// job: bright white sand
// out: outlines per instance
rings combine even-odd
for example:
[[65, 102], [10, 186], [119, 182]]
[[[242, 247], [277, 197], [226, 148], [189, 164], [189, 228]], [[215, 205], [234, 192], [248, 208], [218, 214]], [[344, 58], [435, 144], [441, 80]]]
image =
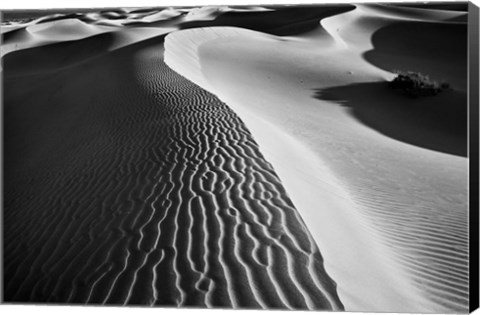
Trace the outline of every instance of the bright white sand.
[[[238, 113], [255, 137], [267, 159], [271, 162], [316, 240], [325, 259], [327, 271], [337, 283], [340, 297], [347, 310], [359, 311], [428, 312], [455, 309], [459, 305], [442, 305], [441, 299], [451, 299], [451, 282], [431, 276], [430, 271], [441, 273], [452, 265], [466, 263], [455, 258], [455, 251], [466, 252], [467, 207], [465, 202], [467, 191], [467, 159], [421, 148], [392, 139], [359, 122], [348, 108], [313, 97], [318, 89], [385, 80], [394, 76], [365, 61], [361, 54], [373, 48], [369, 39], [375, 31], [394, 22], [424, 18], [443, 20], [445, 13], [436, 14], [415, 9], [409, 17], [407, 9], [396, 10], [373, 6], [362, 6], [358, 9], [321, 21], [322, 28], [298, 37], [282, 38], [236, 28], [208, 28], [176, 32], [166, 38], [166, 62], [172, 68], [201, 86], [215, 93]], [[370, 100], [377, 102], [402, 102], [398, 96], [386, 94]], [[454, 75], [448, 79], [459, 83], [462, 79]], [[351, 99], [356, 96], [353, 92], [340, 98]], [[461, 266], [456, 276], [463, 278]], [[377, 93], [375, 88], [364, 93]], [[435, 256], [436, 268], [430, 261]], [[449, 18], [459, 13], [449, 12]], [[460, 241], [450, 235], [460, 235]], [[443, 248], [442, 243], [452, 244]]]

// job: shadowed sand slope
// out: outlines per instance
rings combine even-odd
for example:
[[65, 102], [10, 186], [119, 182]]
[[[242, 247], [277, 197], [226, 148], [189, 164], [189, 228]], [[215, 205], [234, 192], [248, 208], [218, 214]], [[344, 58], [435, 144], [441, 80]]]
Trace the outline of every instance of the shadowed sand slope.
[[[168, 68], [163, 62], [163, 37], [157, 37], [61, 68], [42, 62], [35, 72], [15, 76], [20, 60], [33, 51], [11, 52], [5, 60], [5, 169], [4, 250], [5, 302], [91, 303], [254, 308], [342, 309], [334, 283], [324, 270], [322, 256], [270, 164], [264, 159], [251, 135], [242, 122], [224, 103]], [[91, 39], [74, 43], [90, 45]]]
[[[20, 25], [13, 29], [8, 31], [2, 32], [2, 43], [0, 52], [2, 57], [12, 51], [40, 46], [44, 46], [52, 43], [77, 40], [104, 33], [113, 31], [113, 28], [101, 26], [91, 25], [74, 18], [69, 18], [56, 21], [41, 23], [28, 23], [24, 25]], [[2, 29], [6, 26], [2, 25]]]
[[467, 156], [467, 126], [466, 122], [468, 118], [466, 94], [450, 89], [445, 91], [436, 98], [421, 98], [413, 99], [402, 94], [393, 92], [387, 86], [386, 82], [373, 82], [318, 90], [316, 94], [317, 98], [336, 102], [351, 109], [352, 115], [361, 122], [375, 130], [389, 137], [424, 148], [465, 157]]
[[448, 82], [455, 89], [464, 89], [467, 85], [467, 23], [415, 22], [398, 22], [384, 27], [376, 31], [372, 36], [372, 43], [375, 48], [363, 54], [367, 60], [380, 68], [390, 71], [400, 70], [409, 71], [417, 71], [428, 74], [435, 80]]
[[76, 66], [93, 58], [106, 54], [111, 51], [154, 37], [162, 36], [172, 30], [167, 28], [156, 28], [144, 27], [135, 29], [119, 30], [102, 33], [82, 39], [76, 40], [61, 41], [35, 47], [25, 48], [17, 51], [13, 54], [7, 54], [3, 59], [5, 63], [6, 72], [6, 76], [16, 76], [29, 75], [44, 72], [53, 72], [62, 69]]
[[430, 2], [424, 3], [418, 2], [410, 3], [406, 2], [395, 4], [401, 7], [414, 8], [421, 8], [429, 10], [440, 10], [457, 11], [468, 12], [468, 2], [464, 1], [456, 1], [458, 2], [450, 1], [444, 2]]

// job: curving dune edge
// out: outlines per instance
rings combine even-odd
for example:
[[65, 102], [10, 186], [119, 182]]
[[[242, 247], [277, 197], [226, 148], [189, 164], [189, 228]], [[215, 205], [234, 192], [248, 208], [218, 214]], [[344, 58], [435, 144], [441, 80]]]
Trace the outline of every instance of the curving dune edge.
[[[354, 121], [348, 111], [332, 108], [335, 98], [323, 96], [322, 90], [329, 90], [332, 85], [346, 86], [366, 82], [371, 84], [373, 93], [377, 93], [376, 82], [393, 77], [365, 58], [365, 52], [376, 51], [369, 39], [380, 30], [399, 23], [436, 23], [444, 29], [461, 30], [463, 25], [449, 21], [461, 14], [453, 12], [440, 12], [416, 9], [393, 9], [372, 5], [362, 5], [351, 11], [322, 19], [319, 24], [322, 29], [298, 36], [281, 37], [239, 28], [213, 27], [180, 31], [167, 35], [165, 60], [170, 67], [197, 84], [217, 95], [239, 114], [274, 167], [324, 255], [327, 272], [337, 281], [339, 295], [347, 310], [425, 312], [465, 311], [468, 296], [467, 227], [467, 206], [458, 199], [438, 199], [439, 195], [450, 194], [466, 197], [466, 159], [410, 146], [388, 138]], [[413, 169], [438, 179], [438, 185], [433, 186], [422, 177], [406, 179], [405, 168]], [[449, 80], [456, 83], [459, 93], [464, 89], [461, 83], [465, 75], [452, 71]], [[448, 51], [430, 58], [445, 60], [453, 54]], [[311, 90], [319, 90], [320, 99], [311, 99]], [[384, 102], [392, 97], [379, 91]], [[463, 68], [462, 59], [458, 59], [457, 69]], [[429, 162], [428, 168], [417, 156]], [[453, 141], [467, 141], [465, 137]], [[391, 103], [402, 101], [392, 98]], [[445, 37], [445, 43], [453, 40]], [[449, 273], [446, 279], [440, 275]]]

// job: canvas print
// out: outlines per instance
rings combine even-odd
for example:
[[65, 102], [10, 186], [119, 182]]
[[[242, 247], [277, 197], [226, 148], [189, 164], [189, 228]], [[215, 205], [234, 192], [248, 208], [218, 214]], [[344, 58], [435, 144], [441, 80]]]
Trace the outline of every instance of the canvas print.
[[6, 10], [2, 12], [3, 168], [3, 303], [22, 304], [116, 305], [172, 307], [438, 313], [467, 313], [469, 306], [468, 39], [469, 3], [408, 3], [393, 3], [231, 6], [92, 8], [52, 10]]

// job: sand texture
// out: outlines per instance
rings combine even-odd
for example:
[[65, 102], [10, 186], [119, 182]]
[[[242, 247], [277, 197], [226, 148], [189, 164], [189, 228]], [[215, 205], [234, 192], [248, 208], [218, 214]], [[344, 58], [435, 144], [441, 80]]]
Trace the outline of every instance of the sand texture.
[[[468, 299], [468, 240], [466, 104], [466, 23], [458, 21], [465, 13], [454, 11], [411, 9], [374, 5], [358, 5], [355, 9], [322, 19], [316, 29], [294, 36], [282, 37], [236, 27], [209, 27], [172, 33], [166, 37], [166, 62], [174, 69], [216, 94], [238, 113], [254, 135], [266, 157], [273, 165], [324, 254], [327, 270], [337, 282], [340, 298], [347, 309], [369, 311], [465, 311]], [[413, 99], [389, 91], [384, 85], [396, 68], [432, 73], [451, 84], [452, 88], [437, 98]]]
[[[468, 265], [467, 14], [462, 5], [341, 5], [298, 6], [166, 8], [162, 9], [136, 8], [34, 16], [1, 25], [4, 99], [4, 291], [5, 302], [185, 306], [204, 307], [453, 313], [468, 311]], [[449, 89], [434, 97], [410, 98], [387, 88], [387, 81], [394, 77], [394, 70], [418, 71], [450, 84]]]
[[[28, 68], [29, 72], [15, 77], [24, 61], [40, 55], [66, 51], [66, 47], [51, 46], [36, 48], [7, 56], [5, 64], [6, 82], [6, 162], [9, 167], [6, 171], [5, 256], [6, 300], [14, 302], [89, 303], [258, 308], [341, 309], [334, 283], [324, 271], [319, 251], [271, 166], [263, 157], [251, 135], [237, 116], [213, 95], [203, 90], [166, 67], [162, 60], [162, 36], [60, 69], [42, 62], [43, 69]], [[33, 107], [32, 99], [44, 106]]]

